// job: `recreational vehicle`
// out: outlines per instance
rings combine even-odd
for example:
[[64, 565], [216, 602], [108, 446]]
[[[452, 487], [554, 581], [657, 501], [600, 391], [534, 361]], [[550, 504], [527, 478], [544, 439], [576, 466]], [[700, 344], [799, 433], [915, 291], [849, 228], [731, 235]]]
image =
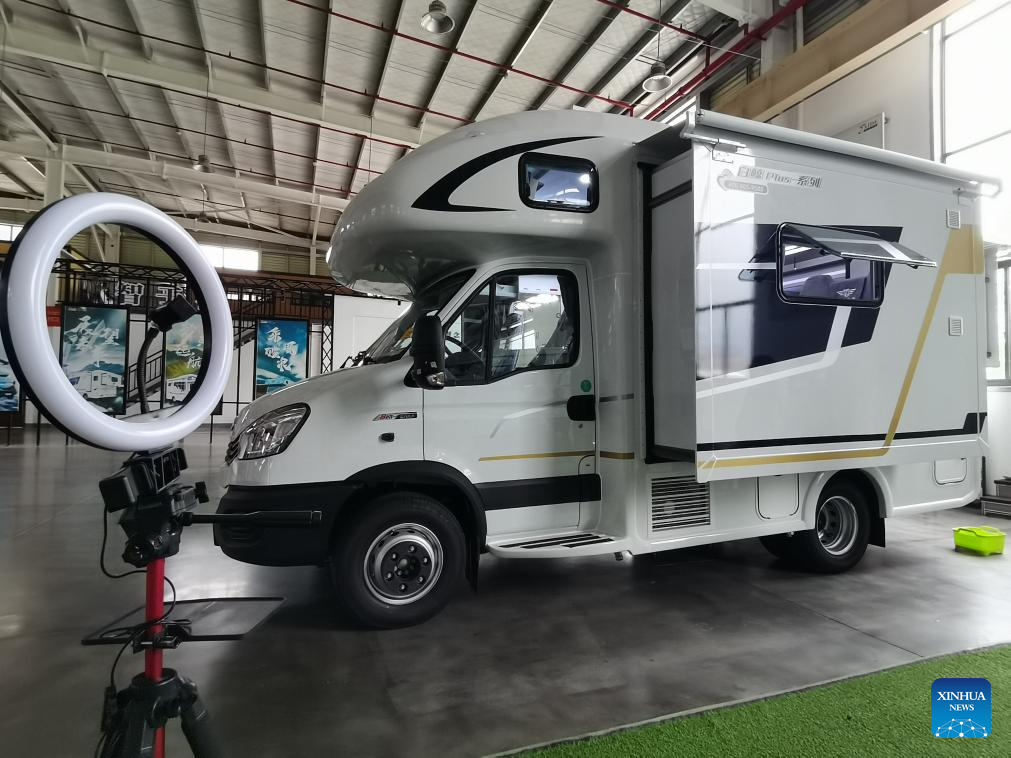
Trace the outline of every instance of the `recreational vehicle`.
[[166, 381], [165, 390], [165, 397], [167, 402], [174, 404], [180, 404], [185, 402], [196, 379], [197, 374], [187, 374]]
[[329, 564], [341, 607], [366, 625], [386, 627], [420, 622], [442, 609], [462, 575], [474, 582], [481, 553], [520, 559], [645, 553], [759, 536], [770, 551], [809, 571], [838, 572], [854, 567], [870, 544], [884, 546], [886, 517], [968, 505], [980, 494], [986, 403], [984, 372], [987, 348], [983, 251], [979, 231], [979, 197], [999, 190], [997, 183], [938, 163], [703, 111], [677, 126], [586, 112], [529, 112], [464, 126], [415, 150], [365, 187], [344, 211], [332, 241], [329, 265], [336, 280], [360, 291], [411, 303], [355, 366], [276, 391], [239, 413], [227, 451], [228, 487], [220, 512], [320, 509], [320, 529], [218, 527], [215, 540], [232, 558], [264, 565]]
[[116, 398], [122, 384], [122, 379], [120, 375], [114, 372], [97, 369], [70, 373], [69, 377], [70, 383], [85, 400], [94, 400]]

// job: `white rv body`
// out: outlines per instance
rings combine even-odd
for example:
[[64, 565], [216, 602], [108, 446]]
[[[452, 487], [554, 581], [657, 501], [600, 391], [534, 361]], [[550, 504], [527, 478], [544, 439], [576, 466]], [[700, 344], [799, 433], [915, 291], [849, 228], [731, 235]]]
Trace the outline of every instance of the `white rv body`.
[[[417, 307], [414, 316], [436, 311], [446, 329], [450, 354], [469, 322], [460, 314], [493, 285], [487, 319], [497, 318], [500, 297], [523, 299], [525, 311], [511, 313], [509, 338], [489, 337], [488, 362], [500, 347], [510, 362], [528, 359], [516, 323], [540, 318], [529, 309], [567, 307], [552, 338], [563, 348], [540, 344], [525, 371], [486, 364], [484, 381], [453, 381], [437, 392], [420, 388], [409, 377], [408, 330], [400, 353], [284, 388], [246, 407], [233, 427], [225, 511], [271, 508], [289, 487], [326, 505], [326, 487], [344, 488], [330, 502], [353, 499], [373, 487], [460, 487], [482, 510], [470, 524], [481, 547], [501, 557], [561, 557], [627, 551], [638, 554], [692, 545], [814, 529], [819, 498], [827, 482], [842, 470], [863, 488], [876, 513], [871, 542], [883, 543], [883, 517], [960, 506], [978, 499], [985, 444], [985, 294], [978, 197], [985, 181], [935, 163], [704, 112], [681, 128], [624, 117], [578, 112], [530, 112], [465, 126], [418, 149], [366, 186], [341, 216], [329, 260], [334, 278], [361, 291], [414, 301], [455, 275], [448, 297]], [[525, 168], [533, 156], [593, 167], [578, 179], [597, 191], [582, 207], [530, 202], [540, 189]], [[242, 543], [221, 530], [217, 536], [227, 554], [256, 563], [322, 563], [331, 540], [301, 546], [267, 529]], [[245, 461], [237, 452], [239, 436], [267, 412], [302, 404], [309, 412], [281, 453]], [[566, 291], [530, 294], [557, 281]]]
[[97, 399], [115, 398], [121, 385], [121, 377], [116, 373], [98, 369], [73, 372], [69, 377], [70, 382], [80, 394], [90, 400]]

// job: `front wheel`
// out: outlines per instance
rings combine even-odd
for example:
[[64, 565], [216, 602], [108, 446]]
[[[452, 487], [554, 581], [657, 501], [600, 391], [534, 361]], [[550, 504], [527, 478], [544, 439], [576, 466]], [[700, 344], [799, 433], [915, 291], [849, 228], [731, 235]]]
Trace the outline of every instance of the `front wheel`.
[[439, 502], [422, 494], [405, 492], [383, 495], [365, 504], [335, 541], [331, 556], [331, 572], [339, 606], [354, 621], [372, 628], [395, 628], [420, 623], [434, 616], [448, 603], [459, 584], [465, 565], [466, 543], [462, 528], [451, 512]]
[[871, 516], [870, 506], [861, 490], [846, 481], [827, 484], [820, 497], [815, 519], [815, 529], [795, 533], [790, 543], [790, 554], [806, 569], [821, 573], [838, 573], [850, 569], [859, 562], [866, 550], [870, 538]]

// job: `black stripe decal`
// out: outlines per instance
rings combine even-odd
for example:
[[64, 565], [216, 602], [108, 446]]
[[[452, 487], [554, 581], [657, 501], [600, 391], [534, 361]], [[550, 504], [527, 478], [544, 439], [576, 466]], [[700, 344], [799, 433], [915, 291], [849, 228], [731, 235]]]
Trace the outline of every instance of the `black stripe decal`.
[[[760, 448], [781, 446], [884, 441], [887, 435], [883, 433], [876, 434], [864, 434], [802, 437], [758, 440], [746, 440], [697, 444], [697, 451], [712, 451], [751, 448]], [[956, 429], [897, 432], [893, 439], [914, 439], [975, 434], [982, 429], [987, 413], [968, 413], [962, 428]]]
[[475, 484], [481, 496], [486, 511], [575, 502], [584, 502], [600, 500], [601, 485], [599, 474], [593, 474], [547, 477], [479, 483]]
[[596, 138], [590, 135], [579, 137], [567, 137], [527, 142], [498, 149], [472, 159], [454, 169], [433, 184], [415, 200], [411, 207], [424, 210], [460, 212], [478, 212], [503, 211], [508, 209], [465, 205], [456, 205], [450, 202], [450, 195], [466, 181], [481, 171], [506, 158], [526, 152], [553, 145]]

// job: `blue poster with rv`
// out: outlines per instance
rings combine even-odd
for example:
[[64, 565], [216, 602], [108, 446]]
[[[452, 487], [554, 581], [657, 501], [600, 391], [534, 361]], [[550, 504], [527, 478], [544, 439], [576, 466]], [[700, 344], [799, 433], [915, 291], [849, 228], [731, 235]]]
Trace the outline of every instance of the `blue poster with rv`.
[[12, 368], [7, 357], [2, 340], [0, 340], [0, 413], [18, 413], [20, 409], [20, 388]]
[[61, 365], [72, 386], [89, 404], [104, 413], [123, 414], [125, 405], [128, 326], [128, 312], [127, 308], [79, 306], [65, 306], [62, 322], [61, 341]]
[[203, 320], [199, 312], [186, 320], [171, 327], [165, 337], [164, 366], [164, 403], [171, 406], [183, 404], [191, 393], [196, 381], [203, 360], [204, 342]]
[[279, 319], [257, 321], [254, 395], [257, 398], [307, 378], [308, 360], [308, 342], [309, 330], [307, 321]]

